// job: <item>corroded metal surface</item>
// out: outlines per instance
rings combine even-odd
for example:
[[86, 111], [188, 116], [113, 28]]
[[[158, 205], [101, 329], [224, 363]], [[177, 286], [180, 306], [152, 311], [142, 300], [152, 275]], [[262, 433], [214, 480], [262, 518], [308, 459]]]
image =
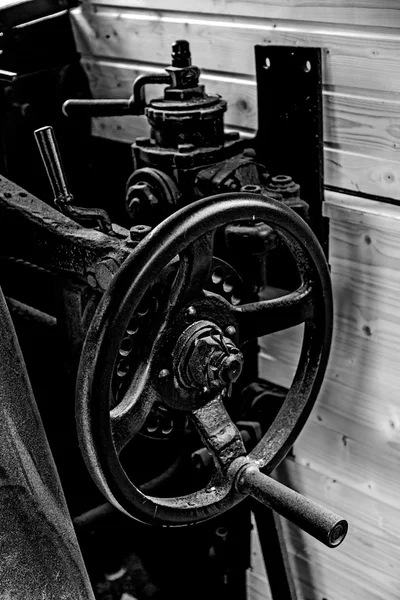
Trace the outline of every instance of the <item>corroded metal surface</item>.
[[[100, 489], [115, 506], [144, 522], [166, 525], [188, 524], [210, 518], [232, 507], [249, 492], [265, 503], [262, 484], [258, 495], [243, 487], [236, 489], [235, 480], [242, 467], [251, 465], [268, 473], [282, 460], [304, 425], [318, 394], [328, 359], [332, 329], [332, 299], [329, 272], [322, 250], [311, 231], [301, 218], [282, 203], [251, 193], [232, 193], [207, 198], [187, 206], [169, 217], [152, 231], [120, 269], [107, 289], [94, 316], [83, 348], [77, 386], [77, 420], [82, 451], [91, 474]], [[214, 364], [214, 347], [202, 338], [202, 331], [217, 330], [226, 344], [239, 349], [249, 339], [284, 329], [305, 322], [303, 347], [294, 381], [278, 414], [265, 435], [247, 457], [240, 433], [232, 421], [223, 403], [227, 399], [226, 388], [218, 391], [209, 375], [211, 367], [216, 367], [215, 375], [220, 379], [219, 357]], [[214, 474], [205, 488], [178, 497], [153, 497], [141, 492], [123, 468], [119, 455], [124, 444], [135, 435], [156, 401], [179, 411], [190, 419], [214, 460]], [[211, 269], [214, 248], [212, 232], [229, 223], [250, 220], [265, 222], [275, 230], [285, 242], [294, 258], [300, 281], [296, 290], [279, 298], [235, 306], [220, 296], [205, 290]], [[112, 369], [120, 350], [124, 350], [124, 335], [137, 313], [144, 312], [143, 300], [148, 289], [177, 255], [180, 259], [174, 282], [164, 287], [157, 313], [147, 320], [147, 329], [139, 347], [141, 360], [117, 405], [110, 411]], [[312, 520], [312, 509], [319, 516], [319, 508], [304, 498]], [[119, 430], [125, 434], [116, 436], [116, 413], [121, 417]], [[288, 491], [289, 502], [295, 515], [294, 492]], [[282, 511], [286, 514], [285, 495], [281, 493]], [[224, 338], [223, 332], [230, 332], [232, 339]], [[280, 511], [279, 497], [273, 508]]]
[[96, 266], [100, 261], [112, 259], [118, 264], [122, 263], [137, 243], [131, 241], [127, 230], [121, 227], [114, 226], [116, 236], [112, 237], [96, 230], [83, 227], [4, 177], [0, 177], [0, 254], [6, 256], [12, 256], [49, 269], [58, 272], [70, 273], [86, 281], [91, 273], [96, 284], [94, 271]]
[[0, 289], [0, 515], [0, 537], [1, 549], [0, 572], [0, 598], [43, 600], [85, 600], [94, 599], [67, 508], [59, 479], [46, 438], [15, 333], [3, 295]]

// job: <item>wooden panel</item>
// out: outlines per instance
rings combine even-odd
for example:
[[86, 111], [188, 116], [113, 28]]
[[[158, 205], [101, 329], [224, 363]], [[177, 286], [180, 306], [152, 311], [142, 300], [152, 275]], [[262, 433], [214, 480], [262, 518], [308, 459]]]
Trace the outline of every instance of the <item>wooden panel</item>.
[[294, 21], [273, 22], [259, 20], [233, 22], [224, 18], [198, 20], [192, 13], [175, 16], [153, 13], [108, 11], [95, 13], [76, 10], [73, 14], [77, 39], [81, 52], [98, 57], [131, 60], [138, 62], [165, 65], [169, 63], [172, 41], [182, 38], [190, 40], [194, 63], [209, 71], [253, 76], [255, 72], [253, 46], [260, 44], [315, 46], [324, 48], [323, 79], [325, 85], [375, 90], [379, 92], [400, 92], [400, 79], [397, 74], [400, 55], [400, 33], [395, 29], [366, 31], [359, 29], [345, 31], [341, 28], [307, 26]]
[[[398, 207], [353, 197], [329, 193], [324, 211], [330, 218], [330, 248], [335, 306], [335, 335], [327, 377], [311, 417], [294, 446], [295, 463], [287, 460], [278, 472], [283, 481], [349, 519], [350, 527], [348, 539], [339, 549], [329, 553], [293, 527], [288, 528], [288, 541], [301, 595], [313, 600], [318, 592], [331, 600], [350, 600], [354, 598], [393, 599], [398, 597], [400, 556], [399, 552], [400, 522], [400, 480], [398, 476], [400, 452], [400, 379], [398, 342], [400, 334], [400, 211]], [[289, 386], [297, 360], [302, 332], [298, 328], [262, 339], [263, 350], [260, 360], [264, 376]], [[335, 581], [334, 573], [340, 573], [340, 578]]]
[[[302, 0], [205, 0], [193, 4], [193, 11], [199, 13], [214, 14], [218, 16], [240, 15], [248, 17], [256, 17], [272, 19], [282, 18], [303, 20], [313, 22], [323, 22], [361, 25], [374, 25], [388, 27], [392, 27], [394, 22], [398, 22], [400, 8], [397, 0], [333, 0], [310, 0], [306, 3]], [[94, 4], [130, 8], [164, 10], [166, 6], [165, 0], [96, 0]], [[176, 11], [188, 10], [188, 4], [182, 0], [168, 0], [168, 9]]]
[[297, 558], [308, 559], [311, 564], [312, 582], [319, 582], [314, 569], [317, 562], [323, 567], [322, 582], [326, 576], [326, 570], [340, 573], [347, 581], [347, 585], [353, 580], [353, 593], [358, 587], [358, 593], [353, 595], [348, 591], [341, 596], [337, 592], [337, 588], [332, 580], [329, 586], [329, 598], [364, 598], [367, 591], [380, 598], [396, 598], [398, 582], [398, 568], [400, 563], [399, 542], [399, 511], [354, 490], [342, 482], [339, 477], [334, 479], [304, 467], [288, 459], [279, 469], [280, 480], [320, 503], [345, 516], [350, 522], [349, 534], [342, 546], [334, 550], [327, 549], [296, 528], [289, 525], [284, 521], [289, 549], [295, 553]]

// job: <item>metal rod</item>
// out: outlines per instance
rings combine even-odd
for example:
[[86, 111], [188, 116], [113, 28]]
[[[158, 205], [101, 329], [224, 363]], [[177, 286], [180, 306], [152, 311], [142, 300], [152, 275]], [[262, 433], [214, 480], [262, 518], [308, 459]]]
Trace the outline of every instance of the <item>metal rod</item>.
[[129, 99], [71, 99], [64, 102], [62, 109], [65, 116], [78, 118], [93, 117], [122, 116], [132, 114], [132, 105]]
[[47, 126], [39, 129], [35, 130], [34, 134], [52, 187], [56, 204], [60, 203], [68, 203], [72, 201], [73, 197], [69, 189], [64, 169], [54, 132], [52, 127]]
[[248, 465], [239, 472], [236, 483], [237, 490], [243, 494], [251, 496], [263, 504], [274, 510], [327, 546], [332, 548], [341, 544], [347, 534], [348, 522], [329, 510], [260, 472], [256, 465]]

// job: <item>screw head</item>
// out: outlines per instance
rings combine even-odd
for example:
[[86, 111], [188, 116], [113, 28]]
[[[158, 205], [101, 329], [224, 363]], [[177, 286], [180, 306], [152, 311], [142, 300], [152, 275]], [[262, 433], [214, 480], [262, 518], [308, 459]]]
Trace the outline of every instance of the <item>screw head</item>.
[[191, 306], [187, 309], [185, 317], [191, 319], [195, 317], [197, 313], [196, 309], [192, 306]]
[[148, 225], [143, 224], [141, 225], [136, 225], [131, 227], [130, 230], [130, 240], [134, 242], [138, 242], [140, 241], [149, 234], [152, 229], [152, 227]]
[[232, 337], [236, 335], [236, 329], [235, 327], [230, 325], [226, 328], [225, 333], [227, 336]]
[[118, 270], [119, 266], [115, 259], [111, 257], [106, 257], [96, 264], [95, 269], [95, 277], [100, 287], [104, 290], [108, 287], [113, 277]]
[[168, 377], [169, 377], [170, 373], [171, 372], [167, 369], [165, 368], [161, 370], [158, 375], [159, 379], [164, 379]]

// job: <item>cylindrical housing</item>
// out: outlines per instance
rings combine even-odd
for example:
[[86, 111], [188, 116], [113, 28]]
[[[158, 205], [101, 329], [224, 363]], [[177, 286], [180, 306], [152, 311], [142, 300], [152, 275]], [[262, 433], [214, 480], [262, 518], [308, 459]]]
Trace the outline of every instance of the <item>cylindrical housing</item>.
[[348, 523], [336, 514], [271, 478], [261, 473], [256, 465], [249, 465], [239, 472], [236, 484], [237, 490], [241, 493], [252, 496], [263, 504], [274, 510], [329, 547], [335, 547], [341, 544], [347, 534]]

